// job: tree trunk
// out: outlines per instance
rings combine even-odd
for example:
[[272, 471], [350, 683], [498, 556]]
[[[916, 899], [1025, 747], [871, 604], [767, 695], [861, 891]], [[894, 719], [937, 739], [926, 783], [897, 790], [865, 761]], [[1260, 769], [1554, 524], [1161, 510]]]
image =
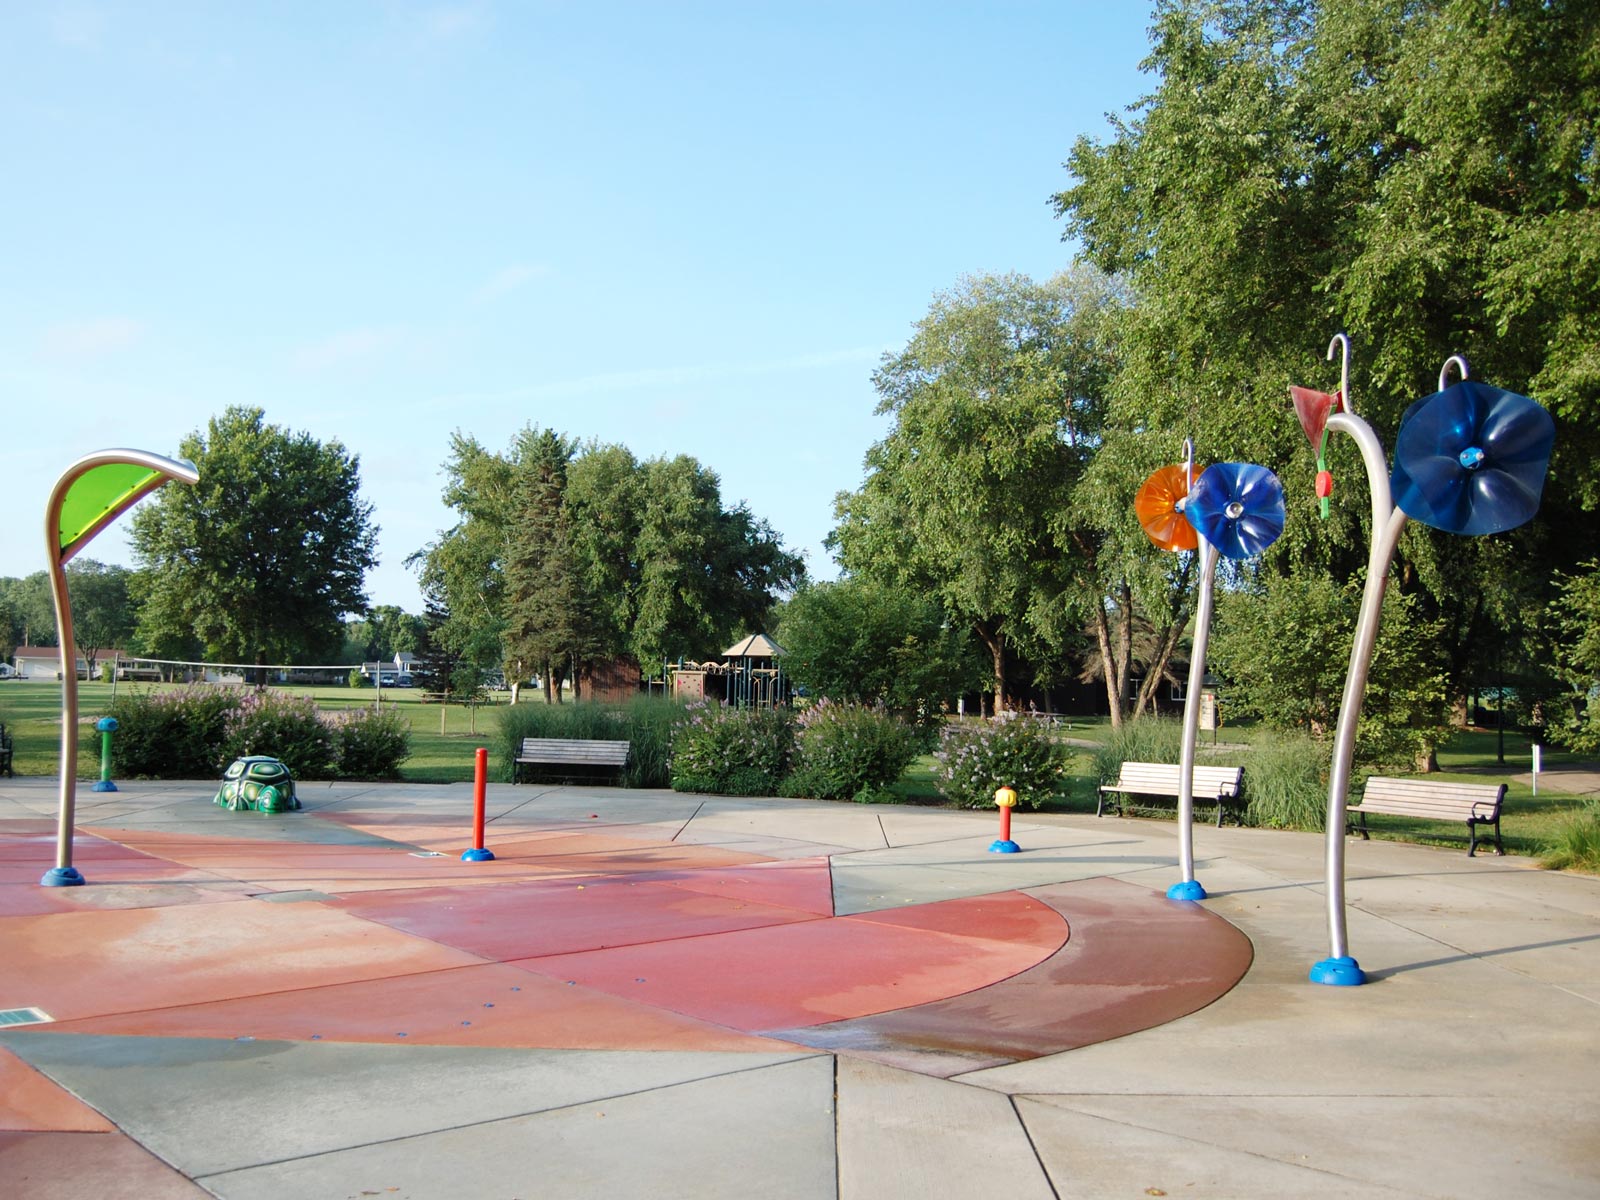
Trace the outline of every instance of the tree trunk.
[[1112, 729], [1121, 729], [1122, 715], [1119, 702], [1120, 686], [1115, 673], [1114, 656], [1112, 652], [1109, 624], [1103, 604], [1096, 606], [1095, 623], [1096, 639], [1102, 665], [1103, 678], [1107, 692]]
[[258, 649], [256, 655], [254, 673], [256, 690], [264, 690], [267, 683], [267, 675], [265, 661], [265, 651]]
[[1007, 699], [1004, 645], [1004, 637], [998, 626], [991, 629], [988, 621], [974, 622], [974, 630], [979, 639], [991, 653], [993, 668], [994, 690], [994, 714], [997, 715], [1008, 707]]

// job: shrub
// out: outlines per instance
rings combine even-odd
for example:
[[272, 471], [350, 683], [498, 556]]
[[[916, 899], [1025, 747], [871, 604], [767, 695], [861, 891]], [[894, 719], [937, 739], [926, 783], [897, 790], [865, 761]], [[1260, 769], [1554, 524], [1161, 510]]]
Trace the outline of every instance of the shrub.
[[1584, 807], [1569, 815], [1541, 857], [1540, 866], [1547, 869], [1571, 869], [1600, 874], [1600, 802], [1591, 800]]
[[308, 696], [294, 696], [272, 691], [242, 693], [225, 717], [222, 742], [222, 764], [250, 755], [267, 755], [282, 761], [296, 779], [329, 779], [335, 775], [336, 736], [329, 724], [323, 720], [314, 700]]
[[411, 726], [396, 710], [363, 707], [323, 715], [323, 720], [333, 734], [338, 777], [345, 779], [395, 779], [399, 777], [399, 766], [410, 754]]
[[778, 795], [788, 773], [794, 746], [793, 719], [785, 709], [727, 709], [703, 701], [685, 706], [685, 720], [674, 729], [671, 754], [671, 785], [675, 790], [737, 795]]
[[824, 700], [799, 714], [793, 773], [783, 786], [783, 794], [828, 799], [869, 799], [897, 780], [918, 752], [918, 734], [903, 722], [880, 709], [851, 704], [837, 704]]
[[988, 721], [946, 727], [940, 750], [936, 753], [939, 788], [947, 797], [964, 807], [979, 808], [992, 806], [997, 787], [1010, 786], [1017, 791], [1019, 807], [1037, 809], [1053, 794], [1064, 764], [1064, 751], [1052, 738], [1043, 724], [1006, 711]]
[[242, 698], [242, 689], [196, 684], [182, 690], [157, 693], [151, 690], [122, 692], [110, 705], [109, 712], [120, 724], [112, 745], [114, 771], [127, 778], [177, 778], [200, 779], [219, 776], [227, 761], [223, 747], [226, 720]]

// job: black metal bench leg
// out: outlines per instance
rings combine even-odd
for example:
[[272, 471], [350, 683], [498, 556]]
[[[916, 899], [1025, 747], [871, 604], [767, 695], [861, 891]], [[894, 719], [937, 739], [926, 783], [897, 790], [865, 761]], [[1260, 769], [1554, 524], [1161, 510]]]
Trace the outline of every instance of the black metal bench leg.
[[1477, 820], [1473, 818], [1468, 818], [1467, 822], [1469, 833], [1469, 844], [1468, 857], [1474, 857], [1477, 838], [1476, 829]]

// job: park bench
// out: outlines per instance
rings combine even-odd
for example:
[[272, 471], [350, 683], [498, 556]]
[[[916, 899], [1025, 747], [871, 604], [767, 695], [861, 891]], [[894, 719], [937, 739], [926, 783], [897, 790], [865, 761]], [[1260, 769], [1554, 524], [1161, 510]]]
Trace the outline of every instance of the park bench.
[[1350, 830], [1360, 833], [1364, 840], [1368, 839], [1367, 813], [1466, 822], [1469, 836], [1468, 856], [1475, 856], [1478, 825], [1492, 825], [1497, 854], [1504, 855], [1500, 829], [1500, 813], [1507, 788], [1505, 784], [1477, 784], [1374, 776], [1367, 779], [1360, 804], [1349, 808], [1347, 814], [1360, 816], [1360, 822]]
[[[1123, 812], [1123, 803], [1120, 797], [1126, 795], [1153, 795], [1178, 797], [1180, 790], [1180, 769], [1178, 765], [1124, 761], [1121, 766], [1116, 783], [1100, 786], [1096, 816], [1103, 816], [1108, 794], [1114, 798], [1109, 802], [1120, 816]], [[1217, 805], [1217, 826], [1222, 827], [1225, 802], [1239, 800], [1243, 767], [1195, 766], [1193, 773], [1193, 793], [1195, 801], [1214, 800]]]
[[591, 768], [614, 768], [620, 771], [626, 764], [630, 747], [630, 741], [618, 740], [524, 738], [515, 760], [514, 782], [519, 782], [525, 766], [557, 766]]
[[8, 777], [15, 777], [12, 763], [13, 757], [13, 745], [11, 736], [3, 724], [0, 724], [0, 771]]

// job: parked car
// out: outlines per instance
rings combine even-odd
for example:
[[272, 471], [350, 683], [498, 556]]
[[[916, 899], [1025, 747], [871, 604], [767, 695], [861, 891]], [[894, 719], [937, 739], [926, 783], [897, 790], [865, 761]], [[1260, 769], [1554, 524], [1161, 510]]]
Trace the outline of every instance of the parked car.
[[410, 688], [415, 686], [413, 675], [409, 673], [401, 673], [396, 676], [394, 686], [405, 688]]

